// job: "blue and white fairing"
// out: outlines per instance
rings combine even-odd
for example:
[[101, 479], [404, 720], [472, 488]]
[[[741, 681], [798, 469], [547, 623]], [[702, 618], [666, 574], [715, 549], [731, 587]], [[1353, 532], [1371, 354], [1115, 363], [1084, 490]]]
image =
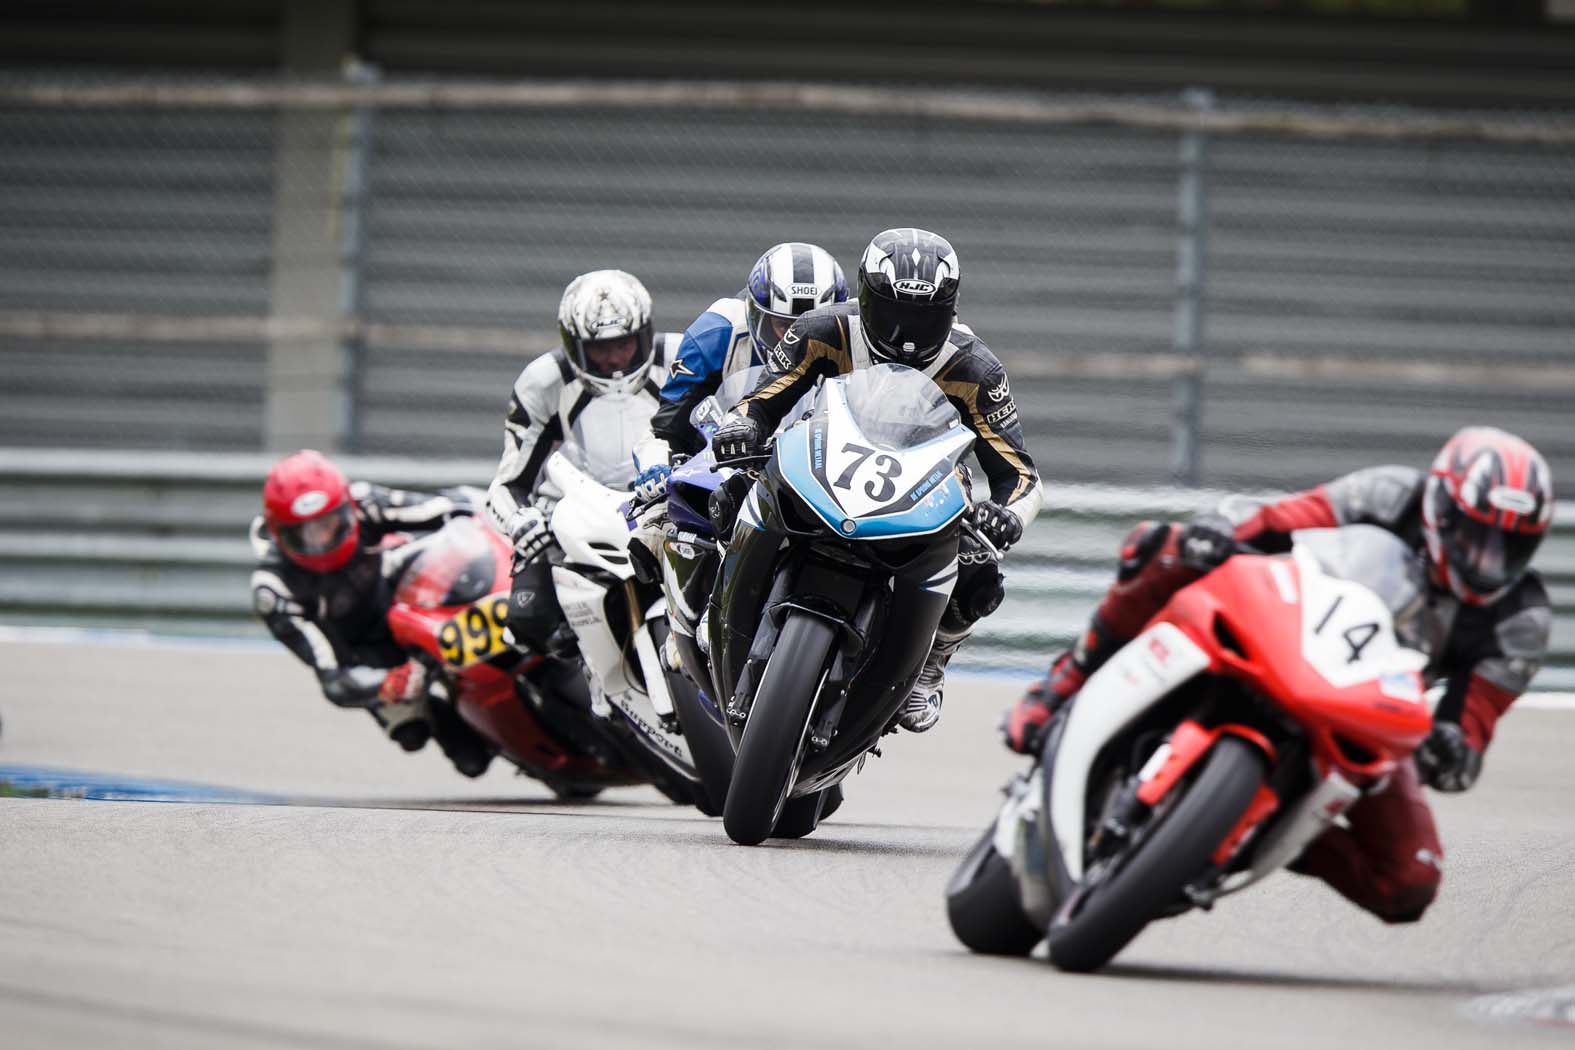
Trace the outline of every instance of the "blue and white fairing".
[[936, 533], [956, 521], [968, 509], [968, 499], [956, 470], [975, 440], [941, 390], [921, 372], [888, 363], [830, 379], [820, 387], [810, 417], [777, 437], [775, 451], [776, 468], [784, 484], [834, 532], [844, 537], [869, 540], [893, 539]]

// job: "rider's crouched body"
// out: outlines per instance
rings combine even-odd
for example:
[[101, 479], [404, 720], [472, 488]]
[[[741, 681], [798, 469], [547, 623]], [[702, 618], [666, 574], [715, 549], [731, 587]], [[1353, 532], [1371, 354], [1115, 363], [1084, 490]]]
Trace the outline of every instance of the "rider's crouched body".
[[1421, 784], [1449, 792], [1464, 791], [1476, 781], [1497, 721], [1527, 688], [1547, 650], [1552, 610], [1545, 586], [1528, 564], [1553, 515], [1552, 477], [1542, 456], [1524, 440], [1489, 427], [1462, 429], [1443, 447], [1428, 473], [1400, 466], [1370, 467], [1264, 507], [1236, 525], [1217, 515], [1183, 523], [1144, 522], [1133, 529], [1121, 548], [1118, 575], [1080, 638], [1008, 712], [1004, 728], [1009, 748], [1028, 753], [1040, 747], [1048, 721], [1117, 650], [1137, 635], [1175, 592], [1224, 562], [1241, 544], [1270, 555], [1290, 550], [1293, 530], [1363, 524], [1381, 526], [1407, 543], [1423, 563], [1428, 596], [1416, 631], [1429, 660], [1423, 679], [1446, 686], [1434, 714], [1434, 729], [1410, 763], [1402, 764], [1383, 791], [1360, 800], [1347, 814], [1348, 827], [1332, 827], [1291, 864], [1291, 870], [1321, 878], [1352, 901], [1388, 923], [1416, 922], [1433, 900], [1441, 879], [1443, 850]]
[[554, 542], [549, 528], [550, 494], [541, 491], [543, 469], [554, 450], [567, 444], [582, 457], [589, 472], [605, 483], [626, 486], [633, 473], [633, 447], [646, 433], [680, 335], [653, 332], [651, 296], [638, 279], [622, 270], [599, 270], [576, 277], [566, 288], [558, 309], [561, 347], [534, 359], [518, 376], [507, 408], [504, 451], [486, 501], [493, 521], [513, 543], [515, 552], [512, 587], [507, 624], [515, 641], [541, 654], [572, 652], [573, 642], [552, 582], [550, 555]]
[[422, 538], [456, 515], [469, 515], [475, 510], [464, 497], [397, 490], [362, 482], [350, 483], [337, 466], [318, 452], [307, 450], [288, 456], [273, 467], [263, 488], [264, 514], [253, 521], [249, 534], [258, 561], [251, 578], [253, 609], [273, 635], [316, 673], [325, 698], [339, 706], [365, 708], [397, 744], [409, 751], [419, 750], [433, 736], [461, 774], [477, 776], [486, 770], [492, 754], [484, 741], [445, 703], [430, 697], [425, 665], [409, 659], [388, 630], [386, 615], [401, 574], [423, 547]]
[[[1005, 368], [981, 339], [956, 319], [961, 266], [950, 242], [929, 231], [903, 227], [878, 233], [866, 248], [858, 270], [858, 300], [818, 308], [800, 315], [766, 356], [766, 370], [755, 390], [738, 404], [712, 441], [719, 463], [746, 462], [763, 454], [771, 434], [794, 406], [819, 380], [882, 364], [898, 364], [921, 372], [941, 389], [975, 437], [974, 450], [989, 490], [973, 503], [972, 524], [1000, 552], [1016, 543], [1037, 514], [1044, 496], [1039, 476], [1025, 445], [1018, 411]], [[947, 665], [982, 616], [995, 609], [1004, 593], [996, 557], [967, 535], [960, 545], [958, 573], [953, 595], [898, 721], [908, 731], [925, 732], [939, 721]]]

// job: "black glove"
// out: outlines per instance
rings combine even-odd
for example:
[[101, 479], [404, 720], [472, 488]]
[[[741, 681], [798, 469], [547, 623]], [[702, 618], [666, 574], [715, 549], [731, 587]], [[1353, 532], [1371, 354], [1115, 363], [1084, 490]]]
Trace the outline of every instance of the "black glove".
[[972, 514], [972, 522], [1000, 553], [1004, 553], [1023, 536], [1022, 524], [1016, 515], [992, 500], [985, 500], [975, 505]]
[[1183, 529], [1178, 542], [1182, 564], [1189, 568], [1202, 572], [1210, 571], [1229, 559], [1238, 549], [1232, 524], [1222, 515], [1209, 513], [1196, 516]]
[[713, 436], [712, 447], [718, 466], [737, 465], [759, 459], [765, 454], [766, 440], [758, 423], [746, 415], [733, 414], [729, 416]]
[[1415, 759], [1421, 779], [1436, 790], [1453, 793], [1468, 790], [1480, 774], [1483, 755], [1469, 744], [1463, 731], [1457, 724], [1437, 721], [1429, 735], [1415, 752]]

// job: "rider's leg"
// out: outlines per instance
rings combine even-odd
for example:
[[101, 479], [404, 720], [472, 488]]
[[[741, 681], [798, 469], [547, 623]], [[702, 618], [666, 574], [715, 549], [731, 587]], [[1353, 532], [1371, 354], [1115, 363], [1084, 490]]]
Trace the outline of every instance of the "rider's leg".
[[557, 640], [554, 635], [564, 623], [564, 616], [553, 585], [550, 560], [544, 553], [517, 570], [513, 577], [507, 619], [507, 626], [516, 643], [527, 647], [538, 653], [549, 653]]
[[1425, 799], [1414, 764], [1408, 760], [1401, 763], [1383, 792], [1359, 800], [1346, 814], [1349, 828], [1333, 826], [1306, 848], [1289, 870], [1321, 878], [1339, 893], [1387, 923], [1417, 922], [1435, 897], [1441, 881], [1443, 852], [1433, 816]]
[[484, 738], [462, 718], [449, 699], [433, 698], [429, 703], [429, 718], [433, 738], [458, 772], [468, 777], [478, 777], [487, 770], [494, 751]]
[[1144, 521], [1128, 534], [1119, 553], [1118, 575], [1075, 644], [1054, 659], [1045, 677], [1035, 682], [1007, 713], [1004, 727], [1008, 746], [1019, 751], [1031, 750], [1052, 714], [1081, 689], [1086, 679], [1144, 627], [1177, 590], [1200, 577], [1207, 568], [1184, 561], [1181, 549], [1182, 524]]
[[976, 560], [968, 562], [966, 552], [959, 557], [958, 578], [933, 640], [931, 648], [900, 714], [898, 725], [912, 732], [925, 732], [938, 722], [943, 695], [946, 669], [950, 659], [972, 633], [978, 620], [996, 609], [1005, 594], [1003, 580], [995, 560], [981, 556]]

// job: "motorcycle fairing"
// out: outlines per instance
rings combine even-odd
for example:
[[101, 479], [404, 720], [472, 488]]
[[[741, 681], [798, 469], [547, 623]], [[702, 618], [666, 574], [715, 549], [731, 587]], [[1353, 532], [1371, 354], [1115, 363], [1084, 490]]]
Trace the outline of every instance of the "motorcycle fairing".
[[[823, 389], [824, 412], [778, 436], [775, 457], [782, 480], [834, 532], [846, 538], [871, 540], [932, 534], [947, 527], [967, 510], [967, 498], [954, 469], [973, 443], [973, 432], [959, 426], [911, 448], [885, 448], [866, 438], [850, 412], [842, 384], [828, 382]], [[916, 479], [898, 489], [898, 478]]]
[[1069, 710], [1046, 776], [1049, 824], [1063, 865], [1072, 882], [1080, 881], [1084, 871], [1086, 792], [1090, 769], [1104, 745], [1153, 705], [1211, 665], [1210, 655], [1171, 622], [1153, 623], [1088, 679]]
[[[1103, 746], [1156, 702], [1205, 669], [1227, 674], [1265, 696], [1307, 729], [1321, 780], [1343, 769], [1356, 784], [1371, 781], [1392, 771], [1391, 759], [1364, 760], [1351, 743], [1382, 754], [1415, 748], [1431, 726], [1417, 673], [1427, 658], [1396, 640], [1389, 608], [1368, 587], [1327, 573], [1311, 550], [1298, 544], [1290, 557], [1239, 556], [1175, 595], [1147, 628], [1090, 678], [1068, 712], [1058, 746], [1047, 750], [1046, 809], [1063, 871], [1074, 883], [1082, 878], [1087, 779], [1093, 762]], [[1292, 607], [1292, 615], [1272, 615], [1276, 605]], [[1305, 807], [1297, 806], [1287, 816], [1299, 816]]]
[[582, 658], [605, 698], [622, 712], [632, 729], [648, 743], [659, 759], [684, 777], [696, 777], [692, 756], [682, 735], [665, 729], [661, 718], [673, 714], [673, 704], [647, 624], [652, 619], [668, 615], [665, 601], [656, 602], [630, 625], [630, 644], [626, 646], [608, 619], [610, 588], [619, 587], [627, 593], [635, 573], [627, 552], [628, 524], [621, 508], [628, 494], [607, 487], [558, 451], [549, 458], [544, 471], [562, 495], [552, 510], [551, 529], [564, 554], [564, 563], [551, 568], [553, 584], [565, 618], [576, 634]]

